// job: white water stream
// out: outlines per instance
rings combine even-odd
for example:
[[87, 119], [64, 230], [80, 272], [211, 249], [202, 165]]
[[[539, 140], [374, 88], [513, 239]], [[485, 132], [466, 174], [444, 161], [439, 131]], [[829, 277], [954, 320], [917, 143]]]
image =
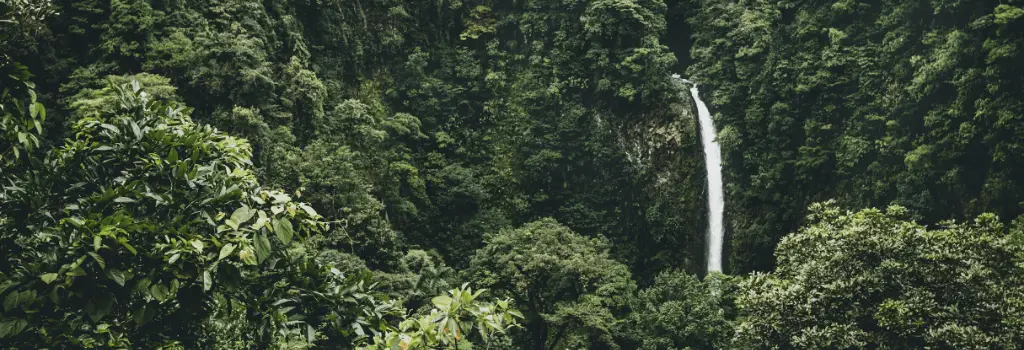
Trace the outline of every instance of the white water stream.
[[[690, 92], [696, 104], [701, 132], [701, 136], [705, 159], [707, 173], [708, 191], [708, 204], [709, 208], [708, 217], [709, 224], [708, 233], [708, 271], [722, 271], [722, 251], [724, 236], [723, 224], [724, 204], [724, 198], [720, 147], [716, 140], [716, 132], [711, 115], [706, 105], [699, 97], [699, 91], [696, 84], [683, 78], [683, 82], [692, 84]], [[673, 77], [678, 78], [678, 74]]]

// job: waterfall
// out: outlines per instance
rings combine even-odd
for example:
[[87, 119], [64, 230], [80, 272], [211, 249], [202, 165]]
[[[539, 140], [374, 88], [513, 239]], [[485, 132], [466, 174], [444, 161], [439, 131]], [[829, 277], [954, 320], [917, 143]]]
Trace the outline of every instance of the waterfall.
[[[699, 97], [699, 91], [695, 83], [682, 79], [684, 83], [692, 84], [690, 92], [696, 104], [701, 132], [702, 145], [705, 154], [708, 188], [708, 220], [709, 224], [708, 233], [708, 271], [722, 271], [722, 251], [724, 236], [723, 224], [724, 202], [723, 183], [721, 169], [721, 153], [719, 145], [716, 140], [716, 132], [711, 115], [706, 105]], [[678, 75], [672, 76], [679, 79]]]

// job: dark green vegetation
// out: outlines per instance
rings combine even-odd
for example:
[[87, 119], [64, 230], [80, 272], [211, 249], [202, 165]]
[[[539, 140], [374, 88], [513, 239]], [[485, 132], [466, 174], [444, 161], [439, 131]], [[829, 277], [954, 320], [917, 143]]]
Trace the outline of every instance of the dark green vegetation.
[[1024, 192], [1024, 82], [1024, 4], [1019, 1], [947, 0], [853, 1], [720, 1], [708, 1], [686, 11], [694, 38], [693, 64], [686, 70], [708, 88], [710, 109], [719, 119], [726, 184], [728, 230], [733, 236], [733, 271], [771, 270], [774, 265], [772, 249], [782, 236], [798, 229], [810, 203], [832, 199], [849, 208], [885, 207], [893, 203], [908, 208], [910, 218], [931, 224], [946, 219], [966, 220], [988, 211], [1010, 219], [1022, 213]]
[[[1024, 224], [1014, 219], [1024, 211], [1024, 56], [1024, 3], [1018, 0], [758, 1], [730, 0], [449, 1], [225, 0], [0, 0], [0, 348], [165, 348], [204, 349], [300, 348], [436, 349], [1013, 348], [1024, 340]], [[720, 129], [726, 187], [729, 275], [704, 275], [705, 170], [691, 101], [671, 73], [683, 72], [698, 83]]]

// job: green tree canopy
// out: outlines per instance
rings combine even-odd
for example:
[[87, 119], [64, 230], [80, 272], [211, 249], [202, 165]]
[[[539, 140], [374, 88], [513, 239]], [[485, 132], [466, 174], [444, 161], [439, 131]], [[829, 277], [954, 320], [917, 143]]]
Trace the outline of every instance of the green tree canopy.
[[675, 271], [669, 271], [659, 274], [655, 279], [653, 285], [639, 292], [631, 304], [631, 312], [627, 322], [621, 327], [632, 342], [632, 348], [648, 350], [690, 349], [727, 349], [732, 337], [733, 321], [736, 315], [733, 300], [737, 291], [736, 278], [719, 274], [708, 275], [703, 281], [691, 274]]
[[213, 315], [240, 309], [248, 325], [238, 334], [219, 334], [266, 346], [296, 339], [309, 343], [322, 339], [349, 343], [369, 330], [390, 309], [366, 291], [363, 274], [346, 275], [312, 259], [306, 238], [327, 228], [320, 216], [308, 205], [293, 201], [288, 194], [261, 188], [253, 173], [248, 142], [191, 121], [186, 107], [155, 101], [135, 82], [111, 89], [113, 106], [74, 123], [74, 138], [35, 157], [22, 157], [23, 167], [4, 167], [4, 186], [0, 196], [0, 297], [4, 301], [0, 321], [0, 337], [9, 345], [28, 348], [47, 343], [57, 347], [140, 347], [179, 346], [193, 349], [209, 339], [204, 330]]
[[486, 246], [477, 251], [473, 257], [468, 271], [469, 277], [478, 286], [494, 290], [496, 294], [514, 298], [525, 315], [524, 326], [528, 333], [519, 341], [533, 349], [588, 348], [614, 348], [613, 328], [622, 315], [628, 295], [635, 289], [628, 270], [624, 264], [610, 258], [607, 243], [603, 240], [583, 237], [552, 219], [543, 219], [525, 225], [520, 228], [504, 230], [487, 238]]
[[814, 349], [861, 348], [1011, 348], [1024, 341], [1024, 321], [1021, 311], [1024, 306], [1024, 235], [1019, 222], [1010, 228], [1000, 224], [994, 215], [984, 214], [971, 224], [945, 222], [932, 230], [903, 218], [907, 210], [894, 206], [884, 212], [873, 209], [844, 213], [831, 203], [812, 205], [808, 226], [785, 238], [777, 250], [778, 270], [771, 274], [755, 274], [744, 282], [737, 302], [744, 312], [734, 346], [738, 348], [773, 348], [777, 346]]

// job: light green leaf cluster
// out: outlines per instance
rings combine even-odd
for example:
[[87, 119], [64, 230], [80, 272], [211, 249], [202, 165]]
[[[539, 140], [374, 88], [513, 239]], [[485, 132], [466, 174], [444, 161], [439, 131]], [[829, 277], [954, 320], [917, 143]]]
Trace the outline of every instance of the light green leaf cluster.
[[391, 310], [366, 290], [366, 276], [348, 276], [322, 265], [306, 254], [308, 238], [329, 228], [316, 211], [281, 192], [262, 189], [253, 174], [249, 143], [189, 120], [189, 109], [151, 99], [136, 80], [130, 85], [114, 86], [106, 99], [116, 105], [75, 122], [75, 137], [25, 166], [3, 175], [16, 186], [5, 187], [2, 194], [3, 267], [0, 271], [0, 294], [6, 299], [0, 321], [7, 344], [61, 344], [78, 347], [139, 347], [179, 345], [189, 347], [211, 317], [223, 308], [240, 307], [246, 309], [251, 341], [269, 343], [297, 338], [311, 344], [324, 334], [352, 341]]
[[447, 294], [434, 297], [431, 301], [433, 308], [423, 315], [403, 320], [399, 324], [397, 328], [385, 330], [381, 335], [374, 337], [372, 344], [360, 348], [367, 350], [378, 349], [383, 350], [458, 349], [461, 344], [466, 344], [470, 336], [477, 334], [482, 342], [487, 343], [495, 334], [503, 334], [508, 330], [519, 326], [519, 321], [524, 318], [523, 314], [511, 307], [512, 300], [508, 299], [486, 302], [478, 298], [487, 291], [483, 289], [474, 291], [465, 284], [459, 288], [450, 290]]

